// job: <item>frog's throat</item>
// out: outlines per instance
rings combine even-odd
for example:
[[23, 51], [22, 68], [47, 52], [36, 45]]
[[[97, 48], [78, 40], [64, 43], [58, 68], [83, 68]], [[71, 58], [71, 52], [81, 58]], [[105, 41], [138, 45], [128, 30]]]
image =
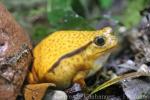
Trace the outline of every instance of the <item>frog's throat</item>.
[[88, 46], [92, 44], [92, 41], [89, 42], [83, 46], [75, 50], [60, 57], [52, 66], [48, 71], [49, 72], [54, 72], [54, 69], [59, 65], [62, 60], [73, 56], [80, 53], [85, 50]]
[[89, 73], [88, 72], [87, 78], [90, 76], [94, 75], [95, 73], [101, 69], [107, 60], [110, 55], [109, 51], [108, 53], [104, 54], [104, 55], [97, 58], [94, 62], [92, 66], [93, 66]]

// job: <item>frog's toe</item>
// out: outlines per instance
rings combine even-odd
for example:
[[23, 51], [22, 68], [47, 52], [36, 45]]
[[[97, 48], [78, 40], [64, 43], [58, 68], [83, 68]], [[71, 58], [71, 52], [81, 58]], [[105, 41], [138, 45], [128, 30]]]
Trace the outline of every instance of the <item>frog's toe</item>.
[[75, 77], [73, 78], [73, 82], [76, 83], [80, 84], [81, 87], [85, 87], [86, 85], [85, 80], [84, 80], [87, 74], [86, 71], [79, 71], [81, 72], [77, 73]]
[[84, 78], [79, 78], [81, 79], [74, 79], [74, 81], [72, 82], [79, 84], [80, 84], [81, 87], [85, 87], [86, 85], [85, 80], [84, 82]]

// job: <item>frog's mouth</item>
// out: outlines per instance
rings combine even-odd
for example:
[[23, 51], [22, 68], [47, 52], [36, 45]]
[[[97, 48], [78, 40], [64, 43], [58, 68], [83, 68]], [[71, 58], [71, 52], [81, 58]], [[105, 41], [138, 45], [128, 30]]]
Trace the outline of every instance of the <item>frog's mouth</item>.
[[103, 55], [107, 53], [110, 53], [116, 50], [118, 46], [117, 44], [116, 46], [114, 46], [112, 47], [99, 52], [95, 53], [95, 55], [99, 55], [99, 54]]

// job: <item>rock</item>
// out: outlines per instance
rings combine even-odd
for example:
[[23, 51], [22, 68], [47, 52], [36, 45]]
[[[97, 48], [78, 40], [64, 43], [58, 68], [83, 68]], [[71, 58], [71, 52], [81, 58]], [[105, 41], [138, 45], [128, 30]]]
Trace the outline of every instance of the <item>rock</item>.
[[28, 70], [29, 65], [31, 64], [32, 58], [32, 54], [31, 52], [32, 46], [30, 42], [29, 38], [24, 30], [20, 27], [7, 10], [1, 3], [0, 6], [0, 100], [15, 100], [20, 91], [20, 89], [22, 85]]
[[67, 98], [67, 94], [65, 92], [58, 90], [48, 90], [45, 95], [43, 99], [44, 100], [69, 100]]

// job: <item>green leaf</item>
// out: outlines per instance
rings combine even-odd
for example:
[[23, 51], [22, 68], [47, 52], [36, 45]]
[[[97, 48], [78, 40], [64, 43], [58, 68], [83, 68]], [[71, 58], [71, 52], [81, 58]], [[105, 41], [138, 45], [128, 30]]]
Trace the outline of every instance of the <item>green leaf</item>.
[[87, 20], [75, 13], [71, 12], [67, 14], [66, 14], [63, 19], [63, 22], [58, 26], [59, 30], [62, 29], [66, 29], [64, 30], [70, 29], [83, 30], [87, 29], [85, 30], [89, 30], [93, 29], [90, 25], [90, 24]]
[[48, 35], [49, 31], [47, 28], [47, 27], [41, 25], [37, 25], [35, 26], [34, 27], [34, 34], [32, 34], [32, 40], [36, 42], [38, 42], [42, 39]]
[[71, 1], [73, 0], [48, 0], [47, 10], [48, 14], [48, 19], [50, 23], [50, 24], [54, 25], [62, 21], [62, 19], [64, 16], [65, 15], [69, 12], [72, 11], [71, 5]]
[[83, 5], [81, 1], [82, 0], [72, 0], [72, 4], [71, 5], [73, 10], [78, 14], [83, 17], [85, 17], [85, 10]]
[[108, 9], [112, 4], [112, 0], [98, 0], [101, 8], [106, 9]]
[[[49, 1], [48, 4], [48, 9], [47, 7], [48, 14], [48, 18], [51, 26], [57, 30], [61, 30], [74, 29], [80, 30], [84, 29], [88, 30], [86, 29], [93, 29], [90, 25], [90, 23], [84, 18], [80, 16], [74, 11], [73, 10], [72, 5], [73, 7], [77, 7], [78, 6], [71, 4], [73, 3], [75, 3], [71, 1], [73, 0], [48, 0]], [[80, 7], [82, 6], [81, 4]]]
[[137, 25], [139, 22], [141, 17], [139, 13], [139, 12], [142, 8], [143, 2], [143, 0], [137, 0], [135, 3], [133, 0], [129, 2], [128, 6], [123, 15], [122, 20], [123, 24], [128, 28], [132, 28], [130, 27]]
[[128, 0], [128, 4], [125, 11], [123, 13], [121, 17], [120, 23], [121, 22], [128, 28], [132, 28], [134, 26], [138, 25], [140, 21], [141, 17], [139, 13], [139, 12], [150, 4], [149, 0], [136, 0], [136, 3], [135, 0]]

